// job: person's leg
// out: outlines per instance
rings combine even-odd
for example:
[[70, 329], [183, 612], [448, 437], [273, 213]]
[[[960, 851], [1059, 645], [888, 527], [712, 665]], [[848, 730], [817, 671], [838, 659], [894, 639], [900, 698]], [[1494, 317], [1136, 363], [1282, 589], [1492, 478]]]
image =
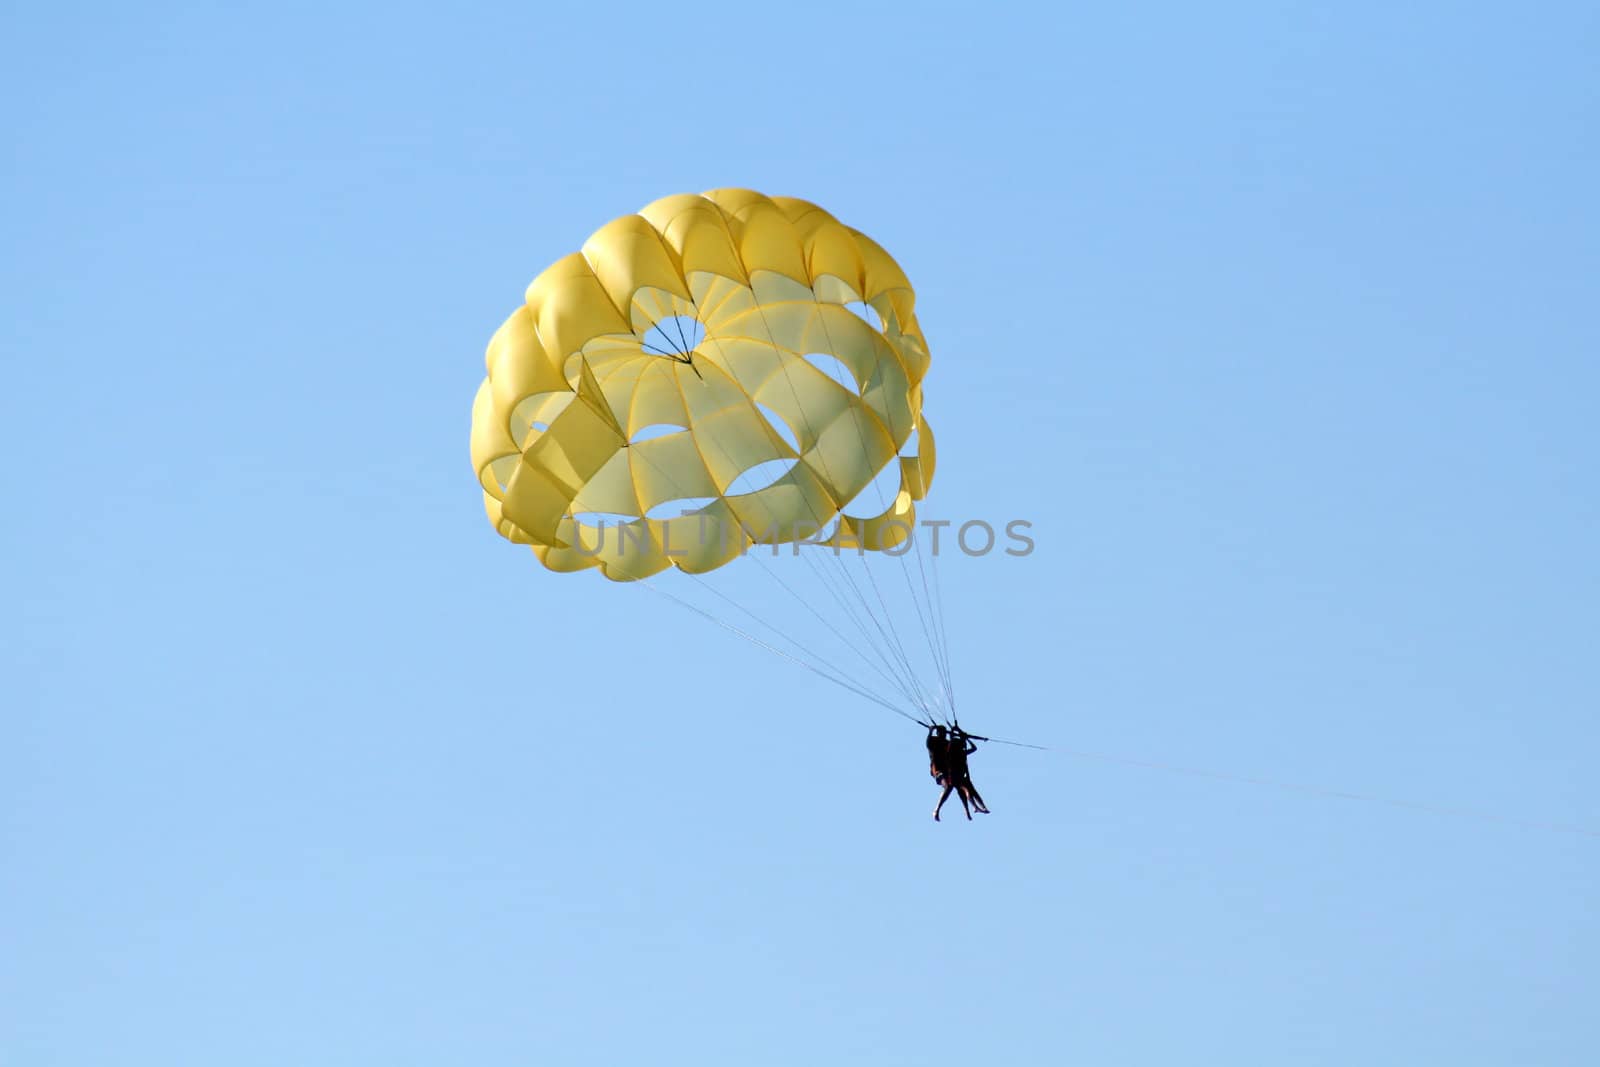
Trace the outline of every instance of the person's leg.
[[973, 803], [975, 810], [981, 813], [990, 813], [986, 805], [981, 796], [969, 779], [967, 783], [967, 791]]
[[955, 786], [947, 781], [944, 785], [943, 790], [933, 812], [933, 817], [935, 821], [939, 821], [941, 809]]

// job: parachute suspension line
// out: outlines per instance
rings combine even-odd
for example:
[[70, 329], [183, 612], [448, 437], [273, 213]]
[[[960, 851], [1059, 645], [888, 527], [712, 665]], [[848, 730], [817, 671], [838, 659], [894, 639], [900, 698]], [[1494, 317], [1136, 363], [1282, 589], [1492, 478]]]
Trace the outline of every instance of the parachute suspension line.
[[830, 673], [826, 673], [815, 666], [792, 656], [788, 658], [829, 679], [886, 706], [894, 707], [859, 680], [845, 673], [836, 666], [795, 639], [759, 617], [751, 611], [707, 582], [700, 575], [688, 574], [700, 587], [747, 615], [759, 624], [822, 664]]
[[[854, 625], [867, 644], [890, 671], [899, 677], [897, 665], [872, 637], [860, 617], [826, 568], [817, 563], [810, 553], [800, 553], [798, 557], [804, 560], [821, 586], [830, 594]], [[908, 691], [914, 685], [914, 677], [910, 680], [902, 679], [901, 686], [913, 704], [918, 702]], [[881, 637], [883, 632], [870, 611], [865, 609], [866, 618], [876, 626]], [[857, 588], [858, 597], [865, 608], [865, 603]], [[888, 638], [884, 637], [885, 645]]]
[[[740, 604], [705, 581], [700, 576], [683, 572], [696, 580], [701, 587], [747, 615], [756, 622], [807, 655], [820, 662], [831, 673], [827, 673], [812, 664], [786, 654], [785, 657], [830, 680], [868, 696], [879, 703], [886, 703], [882, 698], [866, 689], [865, 684], [837, 665], [809, 648], [762, 618], [748, 608]], [[646, 453], [630, 453], [639, 455], [672, 484], [681, 494], [684, 490], [671, 473], [649, 458]], [[687, 606], [694, 607], [683, 600], [652, 585], [647, 579], [639, 581], [641, 585]], [[749, 635], [702, 610], [694, 609], [700, 614], [732, 631], [748, 638]], [[772, 647], [757, 639], [756, 643], [770, 649]], [[911, 703], [916, 703], [908, 694], [904, 694]], [[869, 660], [867, 666], [873, 666]], [[763, 570], [768, 570], [763, 563]], [[827, 620], [823, 619], [824, 624], [827, 625]], [[859, 650], [854, 650], [860, 656]], [[893, 685], [893, 680], [889, 679]]]
[[[764, 573], [804, 607], [870, 668], [902, 694], [910, 704], [921, 706], [916, 695], [908, 689], [904, 680], [886, 673], [879, 666], [868, 659], [824, 616], [809, 602], [780, 577], [774, 570], [761, 561], [759, 553], [746, 552], [747, 556], [755, 560]], [[789, 639], [800, 648], [799, 643]]]
[[[942, 611], [935, 615], [935, 603], [929, 594], [925, 573], [922, 584], [927, 605], [926, 617], [911, 582], [909, 568], [905, 560], [906, 552], [900, 552], [898, 557], [912, 605], [916, 612], [942, 689], [945, 703], [953, 712], [954, 700], [948, 660], [948, 644], [944, 636]], [[831, 352], [838, 352], [825, 317], [819, 311], [824, 306], [812, 287], [813, 300], [819, 309], [818, 321]], [[864, 413], [852, 407], [851, 416], [864, 452], [866, 448]], [[921, 540], [914, 529], [911, 533], [912, 549], [916, 552], [919, 571], [923, 569]], [[872, 482], [881, 509], [886, 512], [889, 506], [875, 475]], [[865, 399], [865, 385], [855, 389], [852, 382], [852, 390]], [[890, 420], [890, 434], [893, 441], [895, 428], [892, 423], [892, 413], [885, 411]], [[888, 463], [898, 463], [898, 453]], [[881, 367], [877, 373], [881, 381]], [[941, 658], [941, 644], [945, 654]], [[914, 427], [908, 427], [908, 432], [914, 431]], [[934, 633], [941, 635], [936, 641]]]
[[[872, 583], [884, 615], [883, 623], [887, 626], [889, 636], [892, 640], [892, 646], [909, 677], [915, 680], [917, 673], [911, 665], [894, 624], [893, 615], [871, 575], [863, 554], [861, 558], [862, 565]], [[812, 430], [809, 417], [793, 381], [787, 361], [780, 359], [780, 367], [808, 436], [816, 437]], [[761, 320], [766, 342], [780, 351], [786, 351], [777, 344], [763, 305], [756, 303], [754, 308]], [[825, 454], [819, 453], [824, 472], [831, 484], [834, 480]], [[823, 524], [815, 509], [806, 497], [807, 508], [811, 513], [813, 521], [821, 528]], [[725, 353], [721, 353], [719, 345], [719, 352], [723, 357], [723, 362], [731, 369], [732, 365], [727, 361]], [[926, 708], [928, 703], [925, 693], [919, 701]], [[842, 574], [848, 570], [839, 560], [839, 568]], [[864, 441], [864, 432], [858, 423], [857, 428]], [[735, 372], [734, 379], [744, 390], [743, 382], [739, 382]], [[921, 694], [921, 686], [917, 685], [917, 691]], [[815, 301], [815, 293], [812, 289], [813, 301]], [[868, 613], [871, 614], [871, 608], [867, 607]], [[744, 389], [748, 396], [750, 390]], [[828, 344], [832, 347], [831, 337]], [[692, 299], [691, 306], [695, 306]], [[854, 585], [853, 578], [850, 583]]]
[[[915, 670], [899, 634], [890, 624], [889, 635], [893, 642], [895, 649], [904, 668], [910, 676], [917, 680], [917, 689], [922, 695], [922, 703], [926, 706], [929, 702], [925, 692], [922, 688], [918, 674]], [[864, 574], [874, 593], [886, 617], [892, 615], [882, 591], [865, 559], [865, 555], [857, 556]]]
[[955, 708], [955, 698], [948, 637], [948, 631], [943, 625], [942, 621], [945, 617], [940, 583], [937, 553], [930, 553], [931, 558], [929, 568], [933, 575], [933, 588], [942, 630], [941, 636], [946, 664], [946, 675], [952, 712]]
[[1600, 828], [1582, 825], [1531, 819], [1486, 810], [1460, 808], [1300, 783], [1126, 757], [1104, 753], [1067, 749], [1054, 749], [1067, 757], [1180, 775], [1248, 785], [1333, 799], [1362, 802], [1426, 813], [1437, 816], [1465, 820], [1496, 823], [1521, 829], [1563, 833], [1600, 839]]
[[930, 593], [927, 570], [932, 568], [936, 576], [937, 555], [930, 551], [931, 560], [925, 569], [920, 547], [917, 553], [917, 564], [925, 599], [928, 603], [935, 636], [934, 649], [935, 661], [940, 670], [945, 692], [946, 704], [954, 714], [955, 700], [953, 688], [953, 672], [951, 667], [947, 631], [944, 620], [942, 598]]
[[[787, 641], [796, 648], [817, 661], [832, 674], [822, 672], [815, 668], [813, 664], [808, 664], [794, 656], [785, 656], [795, 662], [798, 662], [814, 672], [819, 673], [824, 673], [824, 677], [828, 678], [836, 683], [842, 683], [841, 679], [850, 682], [850, 688], [861, 693], [865, 693], [873, 699], [883, 705], [883, 698], [874, 693], [867, 693], [866, 683], [862, 683], [862, 681], [852, 675], [841, 667], [812, 649], [808, 648], [793, 637], [790, 637], [789, 633], [783, 632], [777, 627], [756, 614], [748, 608], [727, 595], [698, 574], [692, 574], [687, 571], [682, 572], [695, 581], [700, 587], [726, 603], [732, 606], [748, 616], [760, 625], [766, 629], [770, 630], [782, 640]], [[658, 592], [681, 603], [687, 603], [681, 599], [655, 586], [650, 584], [650, 579], [646, 579], [639, 584], [653, 592]], [[706, 611], [702, 611], [702, 609], [696, 609], [698, 613], [711, 619], [724, 627], [747, 637], [735, 627], [732, 627]], [[656, 467], [656, 470], [661, 470], [661, 474], [666, 476], [668, 480], [672, 480], [672, 476], [652, 461], [651, 466]], [[758, 645], [768, 648], [763, 641], [757, 641]], [[907, 701], [914, 703], [907, 695]], [[682, 491], [682, 486], [678, 486], [678, 491]], [[674, 479], [674, 485], [677, 486], [677, 484]], [[892, 686], [894, 680], [890, 680]]]
[[[836, 636], [872, 669], [877, 670], [875, 666], [861, 654], [860, 650], [855, 648], [834, 626], [803, 597], [781, 580], [773, 570], [760, 560], [759, 553], [752, 556], [765, 573], [787, 591], [831, 631]], [[907, 699], [909, 703], [922, 707], [924, 711], [928, 711], [925, 700], [916, 692], [912, 688], [897, 680], [891, 680], [891, 684], [895, 685]], [[706, 438], [719, 449], [731, 467], [737, 465], [723, 442], [714, 433], [706, 432]], [[739, 380], [736, 373], [732, 373], [732, 365], [728, 363], [725, 356], [719, 350], [719, 355], [723, 355], [723, 361], [726, 365], [735, 383], [754, 404], [753, 397]], [[688, 407], [687, 399], [683, 394], [681, 385], [674, 381], [687, 413]], [[820, 525], [820, 519], [807, 499], [807, 506], [812, 515], [814, 521]], [[836, 665], [829, 663], [830, 668], [843, 675], [849, 675]], [[742, 472], [735, 478], [745, 478], [748, 486], [748, 472]], [[667, 476], [681, 493], [682, 489], [668, 474]], [[699, 309], [691, 301], [691, 305], [698, 315]], [[747, 612], [754, 618], [760, 619], [753, 613]], [[747, 556], [752, 554], [746, 552]], [[651, 466], [656, 466], [653, 462]]]
[[982, 738], [984, 742], [1043, 751], [1050, 751], [1049, 747], [1040, 745], [990, 737], [991, 738]]
[[667, 351], [656, 348], [646, 343], [641, 343], [641, 349], [652, 354], [668, 358], [676, 362], [683, 363], [688, 363], [689, 359], [682, 355], [671, 351]]
[[[933, 618], [933, 600], [928, 594], [925, 576], [923, 582], [924, 596], [928, 605], [927, 617], [912, 585], [909, 568], [905, 560], [906, 552], [901, 552], [898, 558], [911, 602], [917, 614], [946, 703], [951, 703], [951, 686], [947, 666], [940, 654], [940, 646], [934, 635], [938, 631], [939, 621]], [[911, 538], [912, 548], [916, 553], [919, 570], [922, 570], [922, 544], [913, 531]]]
[[873, 702], [909, 721], [921, 723], [918, 719], [869, 691], [841, 679], [760, 639], [670, 592], [653, 585], [647, 580], [641, 580], [638, 584], [656, 594], [664, 597], [744, 639], [825, 679]]
[[[918, 574], [925, 602], [928, 606], [933, 635], [933, 655], [944, 685], [946, 703], [954, 712], [953, 674], [950, 661], [947, 630], [942, 610], [942, 600], [936, 599], [930, 588], [927, 571], [935, 564], [931, 562], [925, 564], [920, 546], [916, 558]], [[909, 570], [906, 577], [909, 583]], [[930, 549], [929, 556], [934, 555]]]
[[[940, 656], [939, 647], [930, 629], [930, 621], [924, 615], [922, 604], [918, 601], [905, 560], [906, 553], [902, 552], [898, 557], [910, 599], [915, 610], [939, 681], [947, 702], [950, 687], [944, 666]], [[912, 539], [912, 547], [918, 554], [919, 568], [921, 564], [921, 546], [913, 530]], [[931, 598], [928, 605], [930, 615], [932, 608]]]
[[[932, 598], [928, 595], [925, 576], [923, 582], [928, 609], [926, 617], [911, 585], [909, 570], [905, 562], [905, 553], [901, 552], [898, 556], [913, 606], [916, 610], [935, 667], [948, 700], [951, 688], [946, 664], [941, 659], [939, 646], [929, 628], [931, 622], [935, 633], [939, 633], [939, 617], [934, 615], [934, 604]], [[853, 408], [851, 414], [864, 452], [866, 447], [863, 413]], [[890, 503], [885, 500], [882, 487], [875, 477], [872, 483], [880, 508], [887, 512]], [[838, 351], [825, 318], [819, 317], [819, 322], [830, 350]], [[922, 548], [920, 539], [916, 538], [914, 529], [911, 538], [913, 548], [917, 551], [919, 571], [922, 567]], [[892, 413], [885, 412], [890, 421], [889, 428], [892, 440], [895, 430], [892, 420]], [[818, 307], [824, 306], [813, 290], [813, 299]], [[865, 385], [858, 391], [851, 382], [852, 389], [864, 397]], [[897, 456], [890, 459], [890, 464], [897, 460]], [[881, 368], [878, 375], [880, 381], [882, 376]], [[915, 429], [908, 426], [908, 432]]]
[[918, 674], [892, 621], [893, 614], [866, 561], [864, 554], [858, 554], [864, 575], [873, 590], [882, 613], [873, 610], [860, 586], [848, 567], [839, 559], [838, 567], [839, 573], [856, 597], [866, 615], [873, 623], [882, 637], [885, 648], [892, 655], [908, 679], [909, 683], [919, 694], [919, 703], [926, 707], [930, 704], [918, 678]]
[[[928, 715], [933, 715], [926, 696], [916, 682], [916, 675], [894, 630], [892, 614], [879, 593], [879, 600], [884, 610], [884, 621], [889, 627], [888, 634], [884, 636], [885, 643], [896, 656], [910, 683], [905, 689], [913, 704], [921, 706]], [[800, 413], [803, 425], [808, 436], [814, 436], [807, 413], [792, 380], [787, 363], [780, 360], [786, 383]], [[753, 399], [751, 392], [739, 378], [736, 367], [727, 357], [720, 344], [714, 339], [709, 339], [717, 348], [723, 365], [737, 386]], [[770, 325], [767, 321], [764, 307], [758, 304], [754, 307], [761, 319], [766, 342], [777, 348]], [[801, 494], [808, 511], [819, 530], [824, 526], [808, 496]], [[884, 630], [856, 586], [858, 598], [882, 634]], [[836, 554], [835, 559], [840, 572], [854, 588], [855, 583]], [[833, 478], [825, 456], [821, 456], [824, 472], [831, 482]], [[697, 302], [691, 297], [690, 304], [698, 317], [700, 311]], [[727, 455], [726, 449], [717, 441], [718, 447]], [[715, 435], [708, 435], [715, 442]]]
[[[897, 675], [886, 674], [884, 670], [867, 658], [830, 622], [786, 582], [781, 579], [776, 572], [760, 561], [759, 554], [752, 554], [764, 572], [800, 603], [826, 627], [872, 669], [902, 693], [910, 703], [921, 706], [921, 702], [918, 697], [908, 686], [906, 680], [901, 678]], [[802, 556], [810, 564], [809, 557]], [[851, 614], [852, 622], [856, 621]], [[877, 646], [872, 646], [875, 652]], [[890, 672], [894, 672], [891, 665]], [[836, 603], [839, 597], [835, 596]], [[889, 665], [886, 659], [884, 664]], [[830, 593], [834, 592], [829, 588]]]
[[680, 343], [680, 352], [686, 356], [690, 355], [692, 347], [689, 343], [683, 331], [681, 316], [673, 316], [673, 325], [678, 335]]

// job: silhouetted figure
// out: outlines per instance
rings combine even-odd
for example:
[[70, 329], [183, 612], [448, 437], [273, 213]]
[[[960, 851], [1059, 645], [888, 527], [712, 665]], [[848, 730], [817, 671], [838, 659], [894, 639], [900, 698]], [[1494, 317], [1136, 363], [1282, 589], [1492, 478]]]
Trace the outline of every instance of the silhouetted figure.
[[977, 743], [957, 725], [952, 729], [950, 742], [951, 750], [950, 774], [955, 781], [956, 789], [965, 806], [970, 803], [971, 810], [987, 814], [989, 810], [971, 779], [968, 757], [977, 750]]
[[943, 805], [952, 791], [957, 793], [967, 818], [971, 820], [973, 809], [983, 814], [989, 811], [971, 781], [967, 757], [978, 749], [976, 743], [958, 727], [930, 726], [926, 743], [930, 758], [930, 774], [943, 789], [933, 813], [934, 820], [939, 821]]
[[930, 760], [929, 767], [930, 774], [939, 785], [944, 785], [947, 779], [949, 747], [948, 729], [942, 725], [928, 726], [926, 745]]

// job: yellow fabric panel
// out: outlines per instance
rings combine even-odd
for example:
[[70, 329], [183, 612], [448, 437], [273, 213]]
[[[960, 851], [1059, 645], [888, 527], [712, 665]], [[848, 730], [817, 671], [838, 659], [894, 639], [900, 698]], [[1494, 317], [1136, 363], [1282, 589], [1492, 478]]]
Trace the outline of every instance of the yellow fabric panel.
[[533, 545], [537, 542], [529, 535], [504, 518], [501, 501], [486, 493], [484, 499], [486, 511], [491, 524], [499, 535], [512, 543]]
[[[525, 299], [491, 339], [485, 358], [487, 377], [474, 399], [471, 451], [492, 526], [507, 539], [531, 545], [544, 566], [561, 571], [596, 569], [612, 580], [637, 580], [671, 565], [699, 573], [740, 558], [754, 538], [780, 543], [814, 536], [883, 469], [896, 470], [901, 487], [882, 516], [841, 519], [835, 541], [893, 546], [895, 521], [914, 521], [914, 500], [924, 498], [933, 472], [933, 438], [920, 414], [928, 351], [914, 316], [914, 291], [887, 252], [813, 203], [724, 188], [699, 196], [669, 196], [597, 230], [580, 251], [559, 259], [530, 283]], [[698, 320], [705, 337], [687, 354], [653, 354], [643, 347], [645, 335], [660, 321], [679, 315]], [[780, 480], [757, 492], [741, 492], [744, 472], [775, 459], [794, 464]], [[831, 355], [850, 369], [857, 387], [842, 387], [803, 358], [812, 353]], [[645, 519], [652, 509], [692, 498], [712, 501], [693, 515]], [[574, 522], [572, 515], [583, 512], [638, 516], [619, 530]], [[881, 331], [843, 307], [856, 299], [870, 303], [884, 319]], [[785, 421], [800, 445], [799, 457], [768, 422], [758, 403]], [[664, 424], [685, 430], [629, 443], [638, 430]], [[918, 456], [897, 456], [914, 429], [919, 433]]]
[[612, 453], [600, 469], [583, 484], [572, 502], [571, 509], [574, 514], [596, 512], [636, 516], [642, 513], [629, 458], [634, 449], [620, 449]]
[[822, 430], [850, 409], [853, 404], [852, 395], [831, 378], [802, 359], [787, 360], [759, 386], [753, 395], [757, 401], [775, 410], [789, 425], [800, 429], [800, 443], [803, 450], [809, 451], [815, 448]]
[[[917, 332], [916, 322], [914, 314], [914, 294], [908, 289], [895, 288], [879, 294], [875, 299], [875, 306], [886, 319], [886, 330], [891, 337], [903, 336], [910, 337], [915, 336], [920, 344], [921, 340]], [[925, 363], [917, 376], [919, 379], [926, 369]]]
[[547, 425], [576, 398], [574, 393], [565, 390], [560, 392], [543, 393], [523, 398], [512, 411], [510, 419], [511, 434], [518, 447], [518, 451], [524, 450], [531, 442], [532, 436], [543, 431], [534, 424], [542, 423]]
[[879, 515], [864, 519], [841, 514], [839, 529], [829, 543], [843, 546], [864, 548], [869, 551], [880, 551], [897, 547], [912, 536], [915, 519], [915, 507], [910, 495], [902, 490]]
[[720, 493], [736, 493], [740, 491], [736, 483], [743, 473], [761, 463], [795, 457], [795, 453], [771, 428], [763, 416], [747, 405], [728, 407], [695, 420], [695, 438], [708, 442], [702, 449], [706, 465]]
[[533, 314], [536, 331], [544, 348], [557, 360], [577, 351], [590, 339], [606, 334], [632, 332], [629, 324], [592, 271], [581, 253], [573, 253], [559, 261], [539, 276], [529, 288], [527, 306]]
[[547, 431], [538, 435], [522, 454], [522, 460], [509, 481], [502, 499], [506, 518], [544, 543], [558, 545], [565, 543], [555, 533], [560, 519], [570, 508], [579, 491], [605, 465], [624, 440], [609, 412], [601, 414], [603, 403], [585, 367], [578, 391], [578, 402], [570, 403], [554, 420]]
[[773, 196], [766, 198], [784, 214], [790, 221], [798, 226], [810, 217], [817, 216], [831, 220], [832, 216], [815, 203], [795, 197]]
[[728, 218], [742, 221], [746, 212], [753, 207], [765, 206], [775, 206], [772, 200], [760, 193], [747, 189], [730, 187], [712, 190], [702, 194], [703, 199], [713, 204]]
[[735, 381], [746, 394], [755, 396], [771, 378], [779, 374], [791, 361], [786, 360], [782, 352], [770, 344], [743, 337], [719, 337], [708, 340], [702, 348], [710, 362]]
[[[773, 269], [757, 269], [752, 266], [750, 285], [756, 303], [769, 310], [788, 301], [807, 302], [813, 299], [814, 294], [807, 284], [782, 271]], [[794, 269], [803, 273], [803, 267], [796, 262]], [[779, 343], [779, 339], [774, 338], [772, 343]]]
[[526, 457], [514, 472], [499, 503], [506, 520], [512, 523], [539, 544], [564, 545], [557, 532], [561, 516], [569, 509], [576, 494], [576, 487], [564, 485], [538, 465], [537, 457]]
[[858, 231], [851, 230], [864, 266], [862, 297], [871, 304], [878, 295], [893, 290], [911, 291], [911, 285], [898, 264], [875, 242]]
[[533, 316], [525, 306], [508, 318], [491, 340], [486, 356], [489, 377], [485, 380], [491, 385], [498, 410], [512, 411], [520, 400], [532, 394], [569, 388], [557, 364], [544, 349], [536, 333]]
[[623, 528], [619, 536], [608, 538], [600, 555], [600, 565], [605, 576], [618, 580], [638, 580], [642, 573], [653, 574], [671, 565], [662, 531], [665, 524], [649, 520], [640, 520]]
[[[637, 346], [637, 338], [646, 335], [654, 324], [662, 320], [678, 316], [695, 317], [696, 308], [691, 296], [674, 292], [654, 286], [644, 286], [634, 291], [628, 310], [634, 334], [627, 339]], [[676, 342], [676, 330], [666, 335]]]
[[580, 379], [577, 390], [578, 400], [593, 412], [595, 416], [606, 424], [619, 438], [626, 439], [612, 409], [599, 388], [591, 368], [585, 360], [580, 365]]
[[673, 565], [689, 573], [704, 573], [737, 559], [748, 547], [749, 542], [727, 500], [718, 500], [704, 509], [696, 517], [674, 520], [671, 545]]
[[484, 479], [485, 491], [498, 500], [503, 492], [503, 487], [509, 480], [520, 460], [520, 453], [513, 452], [498, 456], [489, 463], [485, 469], [487, 475]]
[[633, 580], [656, 573], [671, 565], [662, 536], [662, 523], [642, 519], [617, 526], [608, 525], [603, 532], [585, 533], [584, 553], [591, 557], [591, 565], [598, 565], [610, 576]]
[[631, 457], [630, 472], [641, 515], [668, 501], [674, 500], [715, 497], [719, 492], [703, 458], [695, 435], [686, 431], [632, 443], [627, 450]]
[[[847, 283], [856, 293], [860, 293], [866, 267], [850, 231], [831, 216], [819, 209], [791, 216], [796, 230], [801, 239], [808, 279], [815, 288], [818, 278], [832, 276]], [[859, 297], [850, 297], [840, 303], [846, 303]]]
[[935, 436], [928, 421], [919, 415], [917, 422], [919, 466], [923, 488], [918, 498], [924, 496], [932, 483], [936, 466], [936, 447]]
[[936, 454], [933, 434], [927, 420], [919, 418], [917, 422], [917, 454], [912, 456], [901, 456], [902, 484], [914, 499], [923, 499], [930, 487], [935, 467]]
[[886, 336], [912, 382], [920, 383], [927, 373], [930, 362], [929, 354], [925, 341], [916, 329], [915, 319], [911, 318], [911, 329], [902, 332], [892, 329]]
[[754, 307], [755, 295], [749, 285], [748, 279], [738, 280], [701, 271], [689, 273], [688, 278], [695, 305], [703, 322], [723, 322]]
[[603, 535], [569, 520], [564, 521], [562, 531], [568, 544], [564, 547], [535, 546], [535, 553], [544, 565], [552, 570], [570, 572], [599, 567], [603, 574], [616, 580], [639, 580], [660, 572], [671, 565], [649, 524], [643, 520], [629, 524], [623, 533], [608, 524]]
[[471, 453], [473, 465], [486, 492], [498, 486], [499, 481], [489, 476], [489, 468], [499, 458], [517, 453], [519, 450], [502, 422], [494, 417], [492, 389], [486, 379], [480, 386], [474, 400], [471, 433]]
[[598, 384], [607, 406], [615, 415], [619, 424], [630, 437], [629, 410], [640, 390], [639, 379], [655, 366], [638, 359], [639, 346], [636, 340], [630, 345], [613, 336], [594, 340], [585, 345], [580, 358], [590, 370]]
[[797, 465], [783, 479], [758, 492], [725, 497], [725, 501], [746, 535], [754, 544], [787, 543], [807, 537], [832, 518], [835, 510], [824, 482], [813, 470], [802, 463]]
[[758, 271], [780, 274], [801, 284], [808, 284], [801, 241], [793, 226], [779, 209], [763, 197], [740, 206], [730, 230], [734, 233], [741, 260], [752, 277]]
[[816, 445], [803, 456], [803, 462], [824, 478], [837, 507], [847, 503], [866, 487], [895, 456], [895, 445], [875, 416], [859, 406], [846, 411], [820, 431]]
[[747, 277], [735, 243], [723, 214], [714, 203], [704, 197], [684, 194], [658, 200], [640, 211], [639, 215], [660, 233], [665, 242], [676, 254], [685, 278], [700, 273], [726, 278], [737, 284], [746, 283]]
[[894, 440], [896, 448], [904, 447], [915, 427], [916, 410], [910, 399], [903, 379], [896, 375], [892, 378], [886, 375], [870, 385], [863, 393], [863, 401], [884, 423]]
[[672, 246], [681, 250], [682, 243], [688, 230], [703, 224], [696, 216], [707, 214], [720, 219], [721, 214], [708, 197], [696, 194], [674, 194], [656, 200], [642, 208], [636, 213], [665, 237]]
[[677, 264], [657, 231], [644, 219], [636, 215], [617, 219], [598, 230], [583, 246], [582, 253], [615, 308], [628, 308], [638, 290], [649, 287], [676, 294], [688, 301], [689, 294]]
[[[693, 381], [694, 373], [687, 367], [667, 360], [653, 359], [648, 362], [635, 359], [631, 365], [638, 368], [633, 390], [624, 407], [620, 408], [614, 403], [614, 409], [623, 412], [629, 438], [645, 426], [668, 424], [688, 428], [690, 419], [683, 397], [683, 389], [677, 382], [681, 376]], [[608, 397], [612, 396], [607, 378]]]
[[736, 379], [711, 360], [702, 358], [692, 371], [681, 364], [676, 365], [682, 369], [672, 377], [672, 388], [677, 392], [685, 407], [688, 423], [692, 429], [698, 420], [734, 406], [742, 405], [747, 395]]
[[860, 293], [855, 285], [836, 275], [829, 273], [819, 273], [813, 279], [812, 288], [817, 300], [823, 303], [845, 305], [861, 299]]

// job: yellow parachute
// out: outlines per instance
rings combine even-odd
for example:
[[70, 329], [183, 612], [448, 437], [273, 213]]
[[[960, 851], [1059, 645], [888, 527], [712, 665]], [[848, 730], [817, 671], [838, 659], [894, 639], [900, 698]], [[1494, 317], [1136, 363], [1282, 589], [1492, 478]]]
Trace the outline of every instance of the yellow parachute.
[[[473, 405], [471, 451], [490, 520], [503, 538], [531, 546], [544, 566], [560, 572], [596, 567], [613, 581], [640, 580], [674, 565], [691, 574], [709, 571], [736, 559], [754, 543], [811, 542], [863, 550], [893, 549], [913, 534], [916, 507], [934, 476], [934, 440], [920, 409], [929, 352], [914, 315], [914, 291], [896, 262], [875, 242], [808, 201], [722, 188], [700, 195], [672, 195], [598, 229], [582, 247], [543, 270], [487, 346], [487, 374]], [[882, 495], [882, 513], [861, 519], [840, 511], [897, 462], [900, 486]], [[611, 517], [611, 529], [583, 520], [598, 515]], [[830, 376], [823, 363], [848, 371]]]

